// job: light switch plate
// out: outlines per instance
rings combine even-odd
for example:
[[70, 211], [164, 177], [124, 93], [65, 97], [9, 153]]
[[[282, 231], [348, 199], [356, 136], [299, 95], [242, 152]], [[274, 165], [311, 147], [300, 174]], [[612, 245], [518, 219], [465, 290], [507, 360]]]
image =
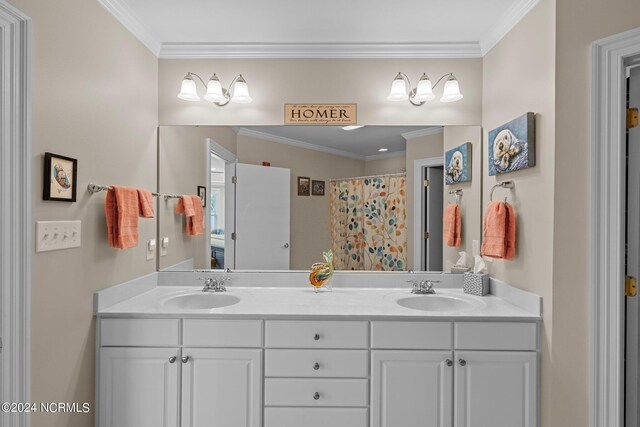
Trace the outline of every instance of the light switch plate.
[[36, 252], [40, 252], [56, 250], [73, 248], [81, 246], [81, 221], [38, 221], [36, 224]]
[[160, 256], [166, 256], [168, 251], [169, 243], [169, 237], [164, 237], [161, 239], [160, 250]]
[[147, 241], [146, 250], [146, 260], [153, 260], [155, 256], [156, 248], [156, 241], [155, 239], [151, 239]]

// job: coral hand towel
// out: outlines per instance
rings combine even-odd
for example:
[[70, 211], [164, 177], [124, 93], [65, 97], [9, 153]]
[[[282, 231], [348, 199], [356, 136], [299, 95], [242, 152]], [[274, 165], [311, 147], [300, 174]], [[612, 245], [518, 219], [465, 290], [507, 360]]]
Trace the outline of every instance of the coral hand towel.
[[139, 205], [139, 216], [147, 218], [153, 218], [154, 216], [153, 201], [153, 197], [151, 192], [146, 191], [138, 189], [137, 191], [138, 195]]
[[192, 236], [203, 234], [204, 230], [203, 216], [203, 212], [200, 196], [189, 196], [187, 195], [180, 198], [176, 206], [176, 213], [184, 213], [186, 220], [185, 231], [187, 235]]
[[515, 211], [512, 205], [506, 204], [507, 211], [506, 230], [506, 247], [504, 259], [510, 260], [514, 258], [516, 249], [515, 250], [516, 240], [516, 216]]
[[107, 227], [108, 242], [111, 247], [121, 249], [125, 249], [137, 246], [138, 242], [138, 222], [139, 208], [138, 193], [136, 189], [115, 186], [108, 190], [105, 200], [105, 211]]
[[458, 204], [449, 204], [445, 210], [443, 224], [443, 237], [446, 244], [451, 247], [459, 247], [461, 244], [461, 219], [460, 208]]
[[483, 240], [481, 252], [483, 256], [501, 259], [511, 259], [515, 256], [516, 234], [516, 218], [515, 211], [511, 205], [496, 201], [490, 203], [486, 210], [483, 231]]

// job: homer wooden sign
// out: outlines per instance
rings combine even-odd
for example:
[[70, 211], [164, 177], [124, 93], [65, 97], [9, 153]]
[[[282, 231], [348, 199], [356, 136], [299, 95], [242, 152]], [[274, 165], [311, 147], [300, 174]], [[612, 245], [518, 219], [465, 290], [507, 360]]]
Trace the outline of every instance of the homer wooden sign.
[[284, 125], [339, 125], [341, 126], [357, 124], [357, 104], [285, 104], [284, 113]]

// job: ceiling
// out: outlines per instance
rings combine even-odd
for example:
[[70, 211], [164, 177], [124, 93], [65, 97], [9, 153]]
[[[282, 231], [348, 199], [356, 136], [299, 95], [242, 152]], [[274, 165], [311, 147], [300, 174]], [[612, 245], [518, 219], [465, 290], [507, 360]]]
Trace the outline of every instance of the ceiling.
[[320, 57], [349, 55], [377, 57], [410, 55], [414, 57], [427, 56], [479, 56], [506, 34], [539, 0], [393, 0], [329, 0], [317, 1], [285, 0], [245, 0], [240, 2], [228, 0], [97, 0], [106, 8], [143, 42], [162, 57], [203, 57], [207, 55], [234, 57], [245, 55], [260, 57], [282, 57], [303, 56]]
[[[341, 155], [362, 160], [372, 160], [378, 158], [390, 157], [404, 152], [406, 148], [406, 140], [420, 136], [442, 132], [442, 127], [406, 126], [367, 126], [354, 130], [346, 131], [336, 126], [249, 126], [238, 129], [238, 134], [250, 136], [290, 145]], [[377, 150], [381, 148], [388, 148], [387, 152], [382, 153]]]

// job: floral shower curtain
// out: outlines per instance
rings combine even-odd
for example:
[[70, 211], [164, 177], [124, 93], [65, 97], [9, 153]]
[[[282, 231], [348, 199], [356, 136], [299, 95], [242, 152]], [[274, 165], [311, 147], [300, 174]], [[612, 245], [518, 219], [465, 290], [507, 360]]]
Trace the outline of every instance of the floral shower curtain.
[[405, 269], [407, 260], [406, 197], [406, 174], [399, 174], [330, 181], [330, 227], [335, 270], [361, 270], [394, 271]]

